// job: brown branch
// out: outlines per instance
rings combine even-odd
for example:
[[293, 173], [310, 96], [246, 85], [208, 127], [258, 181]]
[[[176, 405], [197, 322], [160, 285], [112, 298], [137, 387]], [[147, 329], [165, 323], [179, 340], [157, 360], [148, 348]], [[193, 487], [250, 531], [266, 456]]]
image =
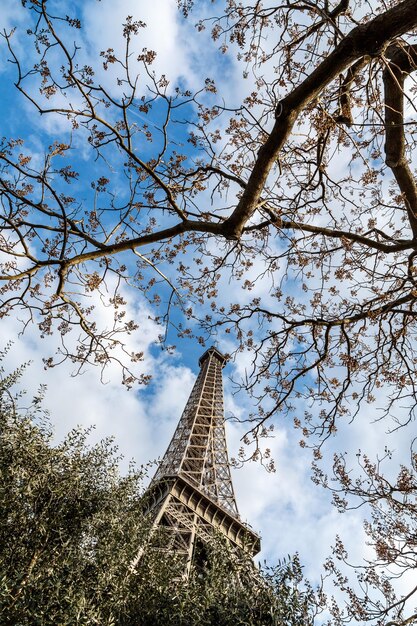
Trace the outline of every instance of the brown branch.
[[60, 265], [60, 285], [58, 292], [62, 292], [62, 286], [67, 272], [70, 267], [79, 265], [87, 261], [117, 254], [128, 250], [135, 251], [136, 248], [144, 246], [148, 244], [163, 241], [187, 232], [195, 232], [208, 233], [222, 235], [221, 224], [210, 223], [198, 221], [188, 221], [186, 222], [181, 222], [172, 227], [136, 238], [126, 240], [110, 245], [101, 244], [99, 249], [95, 249], [84, 253], [78, 254], [64, 261], [58, 260], [38, 261], [37, 265], [22, 271], [15, 275], [0, 275], [0, 281], [9, 281], [23, 278], [29, 275], [35, 274], [42, 267], [50, 265]]
[[406, 626], [411, 623], [415, 622], [417, 619], [417, 612], [406, 619], [396, 620], [387, 622], [385, 626]]
[[[345, 327], [367, 319], [374, 319], [387, 313], [392, 312], [396, 312], [395, 307], [412, 302], [416, 301], [416, 297], [413, 292], [401, 297], [396, 300], [381, 305], [381, 301], [385, 296], [375, 299], [364, 304], [363, 308], [368, 307], [356, 314], [345, 317], [341, 316], [337, 319], [326, 319], [317, 317], [307, 318], [303, 318], [299, 320], [292, 320], [281, 314], [257, 307], [252, 308], [247, 317], [251, 317], [256, 314], [261, 313], [267, 316], [279, 319], [285, 323], [292, 329], [308, 326], [319, 328], [324, 328]], [[246, 316], [241, 316], [242, 320]], [[275, 334], [280, 334], [280, 330]]]
[[351, 86], [356, 77], [369, 61], [371, 57], [364, 57], [360, 59], [349, 68], [341, 87], [340, 98], [340, 114], [335, 119], [338, 123], [342, 123], [350, 127], [353, 123], [353, 118], [351, 108]]
[[240, 238], [245, 224], [255, 212], [269, 173], [289, 135], [299, 114], [304, 107], [318, 96], [321, 91], [356, 60], [365, 56], [378, 56], [392, 39], [416, 27], [417, 21], [416, 0], [405, 0], [367, 23], [355, 27], [303, 82], [282, 100], [277, 107], [275, 124], [268, 138], [260, 149], [246, 188], [235, 210], [225, 222], [225, 232], [229, 238]]
[[[47, 109], [41, 107], [38, 103], [21, 85], [23, 78], [21, 74], [19, 62], [10, 45], [10, 36], [4, 33], [9, 49], [18, 68], [19, 76], [16, 86], [23, 96], [35, 105], [40, 114], [53, 113], [59, 113], [64, 115], [84, 118], [86, 122], [95, 121], [107, 129], [119, 146], [139, 169], [143, 169], [164, 192], [168, 202], [172, 208], [182, 220], [186, 221], [186, 216], [177, 203], [170, 187], [163, 181], [154, 168], [138, 157], [131, 146], [131, 135], [127, 124], [126, 129], [127, 136], [123, 137], [116, 127], [97, 114], [96, 108], [92, 101], [91, 95], [93, 91], [99, 91], [108, 96], [101, 86], [95, 87], [86, 84], [76, 76], [73, 60], [66, 47], [56, 32], [46, 10], [46, 4], [43, 0], [41, 11], [49, 30], [55, 41], [67, 59], [68, 67], [68, 76], [73, 82], [72, 86], [77, 89], [86, 103], [87, 111], [76, 110], [71, 107]], [[126, 112], [129, 107], [134, 96], [134, 92], [128, 101], [116, 105], [123, 110], [124, 119], [126, 119]]]
[[310, 11], [311, 10], [315, 10], [319, 15], [323, 15], [324, 17], [321, 21], [313, 25], [307, 29], [307, 32], [302, 35], [294, 41], [291, 42], [291, 46], [292, 48], [300, 43], [315, 33], [324, 25], [328, 23], [332, 24], [333, 26], [337, 28], [336, 23], [336, 18], [345, 13], [346, 13], [349, 7], [349, 0], [340, 0], [339, 4], [331, 11], [327, 13], [326, 11], [321, 10], [317, 7], [311, 7]]
[[406, 46], [398, 44], [388, 49], [389, 63], [383, 74], [385, 107], [385, 122], [386, 134], [385, 151], [386, 157], [385, 162], [391, 168], [405, 201], [410, 224], [414, 237], [417, 238], [417, 185], [405, 154], [406, 146], [403, 126], [404, 116], [404, 83], [407, 76], [417, 69], [417, 46]]
[[221, 224], [211, 223], [200, 221], [188, 221], [181, 222], [174, 226], [166, 229], [110, 245], [106, 246], [102, 246], [99, 250], [95, 250], [74, 256], [65, 263], [67, 267], [80, 264], [86, 261], [95, 259], [110, 255], [144, 246], [148, 244], [163, 241], [187, 232], [195, 232], [208, 233], [222, 235], [222, 228]]
[[255, 230], [259, 230], [273, 224], [279, 229], [286, 229], [312, 233], [331, 238], [344, 239], [358, 243], [385, 253], [394, 253], [400, 251], [414, 248], [414, 244], [413, 240], [403, 240], [387, 244], [370, 238], [364, 235], [336, 229], [317, 226], [291, 220], [280, 220], [272, 215], [271, 220], [267, 220], [261, 223], [244, 228], [244, 232], [249, 232]]

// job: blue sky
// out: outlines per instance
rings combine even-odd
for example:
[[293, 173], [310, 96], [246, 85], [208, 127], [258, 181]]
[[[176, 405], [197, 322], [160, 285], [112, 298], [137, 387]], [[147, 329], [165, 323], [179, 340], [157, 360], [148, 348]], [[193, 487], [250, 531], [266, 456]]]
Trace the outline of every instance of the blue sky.
[[[155, 313], [142, 294], [126, 286], [123, 290], [129, 315], [139, 322], [139, 331], [128, 338], [128, 349], [145, 352], [145, 361], [136, 365], [138, 372], [152, 372], [153, 380], [149, 387], [127, 391], [120, 383], [120, 373], [116, 365], [110, 365], [101, 376], [99, 368], [88, 367], [79, 377], [73, 377], [73, 365], [66, 363], [51, 370], [43, 370], [42, 357], [57, 350], [56, 335], [40, 338], [36, 328], [29, 325], [21, 336], [19, 320], [13, 316], [2, 320], [2, 338], [15, 341], [7, 362], [11, 368], [31, 360], [24, 382], [30, 394], [43, 382], [48, 386], [45, 402], [55, 422], [58, 439], [77, 424], [84, 426], [95, 425], [94, 439], [112, 435], [126, 459], [134, 459], [139, 465], [162, 456], [180, 416], [198, 371], [198, 360], [203, 348], [194, 340], [178, 340], [175, 330], [170, 328], [168, 342], [178, 344], [173, 355], [155, 344], [161, 329], [153, 320]], [[300, 434], [276, 415], [274, 436], [264, 444], [271, 448], [277, 471], [269, 474], [259, 464], [250, 463], [233, 472], [238, 505], [243, 518], [262, 534], [263, 548], [261, 557], [273, 562], [281, 557], [298, 551], [308, 577], [315, 583], [320, 579], [321, 565], [331, 550], [336, 534], [342, 535], [356, 563], [370, 554], [370, 548], [365, 545], [362, 527], [362, 510], [341, 515], [332, 507], [330, 494], [315, 486], [310, 479], [311, 452], [298, 446]], [[215, 78], [223, 98], [233, 104], [254, 88], [250, 81], [242, 79], [244, 67], [231, 55], [224, 57], [206, 35], [198, 34], [193, 27], [194, 19], [184, 22], [172, 0], [160, 0], [150, 3], [142, 0], [100, 1], [90, 0], [79, 4], [86, 26], [81, 38], [87, 54], [93, 57], [102, 46], [120, 46], [120, 30], [115, 27], [129, 14], [148, 23], [139, 45], [155, 49], [158, 54], [154, 71], [165, 73], [172, 84], [197, 90], [208, 76]], [[3, 46], [0, 52], [0, 79], [5, 95], [0, 102], [3, 124], [2, 135], [21, 135], [28, 138], [28, 146], [35, 155], [45, 145], [68, 136], [65, 120], [42, 120], [11, 88], [10, 79], [11, 67], [5, 64], [6, 54]], [[368, 408], [353, 424], [342, 424], [337, 437], [326, 442], [323, 452], [330, 468], [333, 452], [346, 451], [353, 459], [359, 447], [373, 456], [383, 449], [386, 441], [386, 424], [375, 421], [375, 414]], [[243, 391], [236, 394], [229, 375], [239, 380], [250, 368], [250, 355], [243, 353], [224, 370], [226, 415], [233, 414], [243, 419], [253, 410], [253, 403]], [[95, 177], [95, 165], [88, 152], [82, 153], [76, 138], [73, 152], [75, 164], [80, 166], [82, 175], [72, 188], [88, 205], [93, 194], [87, 182]], [[0, 7], [0, 19], [6, 27], [17, 24], [16, 41], [20, 49], [27, 24], [25, 12], [15, 4]], [[246, 294], [236, 282], [225, 275], [220, 282], [220, 298], [227, 302], [233, 296], [245, 302]], [[230, 422], [228, 428], [230, 457], [236, 456], [246, 426]], [[395, 461], [400, 462], [408, 446], [408, 436], [399, 431], [390, 439]], [[221, 333], [216, 337], [220, 351], [231, 352], [235, 346], [230, 336]], [[105, 326], [109, 312], [91, 297], [91, 302], [97, 305], [97, 316]], [[267, 297], [271, 286], [264, 280], [259, 282], [251, 296], [261, 293]], [[288, 286], [289, 293], [301, 288], [293, 276]], [[173, 322], [185, 321], [181, 311], [173, 313]], [[174, 138], [186, 141], [179, 126]], [[299, 400], [300, 412], [309, 408]], [[112, 165], [117, 175], [117, 158]], [[263, 269], [254, 267], [254, 275]]]

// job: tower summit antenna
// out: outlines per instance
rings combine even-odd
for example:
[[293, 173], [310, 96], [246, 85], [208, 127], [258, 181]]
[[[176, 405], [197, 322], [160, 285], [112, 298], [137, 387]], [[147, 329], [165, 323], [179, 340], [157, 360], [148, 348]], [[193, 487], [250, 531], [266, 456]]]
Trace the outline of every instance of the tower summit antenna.
[[226, 363], [226, 357], [213, 345], [199, 359], [200, 371], [175, 432], [148, 490], [149, 512], [153, 517], [153, 528], [162, 527], [167, 531], [167, 549], [183, 557], [186, 575], [190, 570], [191, 564], [196, 557], [198, 544], [209, 544], [216, 533], [221, 533], [237, 550], [244, 550], [253, 556], [260, 551], [260, 537], [240, 520], [234, 493], [227, 450], [224, 417], [222, 370]]

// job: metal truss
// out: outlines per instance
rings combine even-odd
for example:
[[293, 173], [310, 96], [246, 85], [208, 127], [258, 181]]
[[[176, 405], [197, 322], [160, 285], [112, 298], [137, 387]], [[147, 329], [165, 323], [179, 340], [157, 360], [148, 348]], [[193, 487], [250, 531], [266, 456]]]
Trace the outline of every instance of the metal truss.
[[182, 475], [233, 514], [238, 515], [231, 477], [227, 450], [224, 421], [222, 370], [226, 362], [225, 357], [213, 346], [201, 358], [199, 362], [201, 369], [184, 411], [168, 448], [154, 477], [155, 481], [167, 476]]
[[224, 420], [222, 371], [226, 361], [224, 355], [212, 346], [199, 359], [200, 371], [193, 389], [172, 439], [148, 490], [148, 511], [152, 515], [154, 529], [163, 528], [164, 548], [184, 558], [184, 574], [188, 575], [196, 550], [197, 543], [208, 545], [219, 532], [237, 549], [243, 549], [254, 555], [260, 551], [260, 539], [250, 528], [240, 520], [234, 493], [227, 450]]

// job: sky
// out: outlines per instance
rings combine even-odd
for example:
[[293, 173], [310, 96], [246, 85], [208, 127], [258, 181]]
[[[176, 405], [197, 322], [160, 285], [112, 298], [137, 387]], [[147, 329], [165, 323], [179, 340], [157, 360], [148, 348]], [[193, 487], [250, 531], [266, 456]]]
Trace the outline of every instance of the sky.
[[[6, 360], [6, 367], [13, 368], [29, 362], [23, 381], [29, 396], [42, 384], [46, 384], [45, 406], [50, 412], [58, 441], [74, 426], [95, 427], [91, 437], [92, 441], [112, 435], [125, 459], [123, 470], [132, 458], [139, 466], [162, 457], [179, 419], [198, 372], [198, 361], [203, 349], [196, 341], [178, 341], [174, 353], [161, 350], [156, 344], [161, 329], [153, 322], [149, 303], [139, 294], [125, 287], [129, 315], [139, 323], [140, 331], [128, 338], [128, 349], [145, 353], [144, 362], [136, 364], [137, 372], [153, 372], [150, 387], [128, 390], [120, 384], [120, 373], [116, 365], [109, 366], [102, 376], [99, 368], [89, 367], [80, 375], [74, 376], [73, 365], [66, 363], [52, 369], [44, 369], [41, 357], [56, 350], [56, 336], [41, 338], [30, 326], [21, 334], [22, 326], [15, 316], [2, 318], [0, 335], [4, 344], [8, 339], [14, 342]], [[258, 558], [272, 564], [281, 558], [298, 552], [306, 575], [313, 583], [319, 582], [323, 563], [332, 550], [336, 535], [342, 536], [353, 562], [358, 563], [372, 554], [365, 542], [362, 509], [341, 514], [332, 506], [330, 493], [313, 484], [311, 477], [311, 451], [298, 446], [300, 434], [276, 415], [274, 433], [264, 446], [271, 448], [276, 467], [275, 473], [268, 472], [258, 463], [250, 462], [232, 471], [238, 507], [242, 517], [262, 537], [262, 552]], [[172, 0], [145, 1], [141, 0], [89, 0], [85, 3], [83, 39], [86, 55], [91, 55], [103, 44], [116, 50], [121, 43], [119, 31], [114, 27], [130, 15], [147, 23], [139, 45], [157, 50], [156, 71], [165, 73], [173, 85], [181, 83], [192, 89], [198, 88], [202, 78], [214, 73], [224, 100], [234, 102], [242, 98], [252, 86], [242, 79], [242, 67], [232, 54], [225, 58], [207, 36], [196, 32], [192, 17], [185, 23]], [[323, 454], [330, 464], [334, 453], [346, 451], [353, 459], [359, 448], [373, 457], [383, 450], [387, 440], [385, 423], [376, 421], [371, 408], [363, 410], [359, 419], [350, 424], [342, 424], [338, 435], [324, 443]], [[65, 130], [65, 122], [34, 117], [28, 105], [19, 100], [17, 109], [12, 91], [6, 90], [6, 98], [0, 103], [5, 135], [17, 129], [29, 138], [34, 157], [44, 135], [58, 139]], [[250, 366], [247, 355], [243, 354], [227, 365], [224, 371], [226, 416], [235, 415], [243, 419], [254, 409], [250, 399], [244, 392], [237, 392], [230, 379], [244, 374]], [[24, 50], [19, 34], [26, 27], [26, 15], [17, 2], [0, 6], [0, 23], [7, 29], [17, 25], [17, 46]], [[236, 457], [246, 425], [227, 420], [227, 432], [230, 457]], [[394, 450], [394, 461], [401, 462], [409, 448], [409, 435], [401, 430], [390, 436], [390, 448]], [[10, 70], [4, 45], [0, 49], [0, 82], [9, 82]], [[224, 283], [220, 288], [241, 298], [246, 297], [238, 285]], [[223, 336], [217, 346], [221, 350], [228, 353], [233, 347], [231, 339]], [[104, 325], [109, 311], [98, 309]], [[266, 293], [269, 287], [261, 281], [257, 289]]]

